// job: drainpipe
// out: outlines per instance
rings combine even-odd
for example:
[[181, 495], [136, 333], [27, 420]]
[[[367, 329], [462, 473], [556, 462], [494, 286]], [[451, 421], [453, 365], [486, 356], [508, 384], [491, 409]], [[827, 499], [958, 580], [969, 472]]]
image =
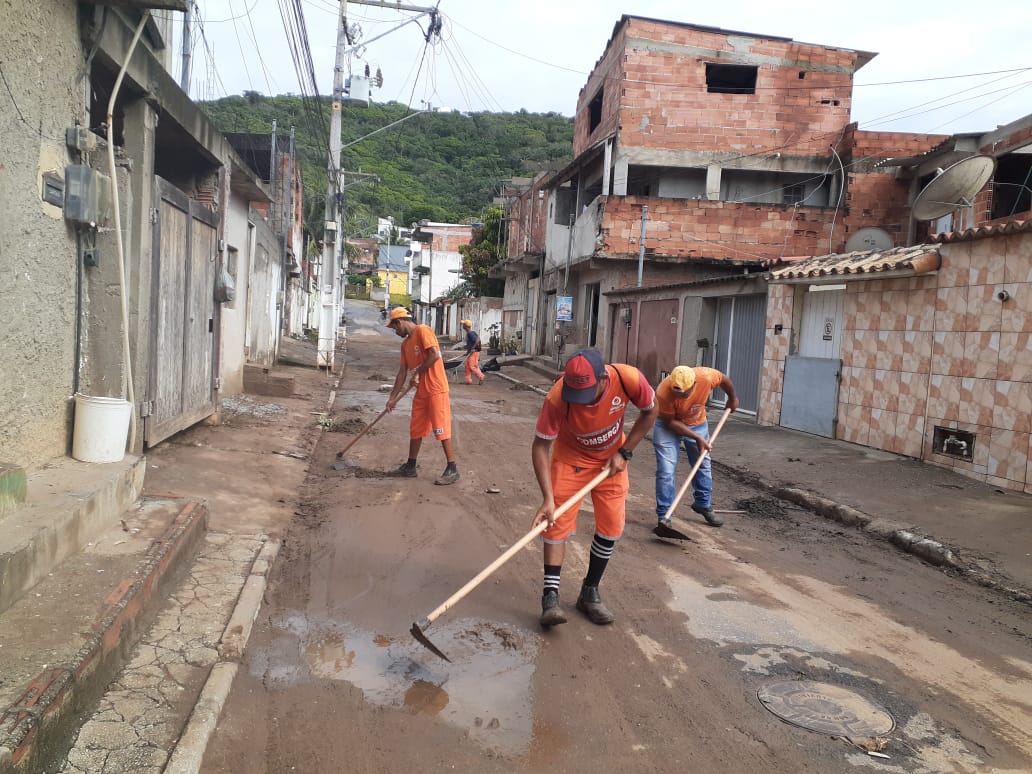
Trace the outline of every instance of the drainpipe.
[[575, 215], [573, 214], [569, 215], [568, 240], [565, 270], [563, 282], [563, 291], [565, 295], [567, 288], [572, 255], [572, 250], [574, 237]]
[[125, 256], [121, 222], [119, 188], [117, 181], [114, 150], [113, 110], [129, 63], [149, 17], [149, 11], [143, 11], [112, 90], [107, 109], [107, 146], [109, 167], [114, 184], [112, 186], [113, 210], [120, 285], [120, 295], [123, 341], [124, 372], [123, 377], [123, 389], [131, 405], [128, 450], [134, 449], [137, 425], [128, 318], [128, 296], [125, 266]]
[[646, 238], [647, 214], [648, 210], [647, 206], [642, 206], [641, 217], [641, 227], [639, 245], [638, 272], [637, 277], [637, 287], [641, 289], [643, 282], [643, 270], [645, 250]]

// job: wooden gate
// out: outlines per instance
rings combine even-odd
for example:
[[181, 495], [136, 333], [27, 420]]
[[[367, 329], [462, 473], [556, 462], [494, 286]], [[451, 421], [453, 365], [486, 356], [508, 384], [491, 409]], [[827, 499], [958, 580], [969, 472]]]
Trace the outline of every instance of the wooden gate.
[[149, 398], [145, 411], [144, 443], [151, 446], [215, 413], [216, 333], [218, 326], [214, 290], [217, 266], [217, 216], [160, 177], [157, 181], [157, 221], [154, 228], [152, 289], [153, 326]]

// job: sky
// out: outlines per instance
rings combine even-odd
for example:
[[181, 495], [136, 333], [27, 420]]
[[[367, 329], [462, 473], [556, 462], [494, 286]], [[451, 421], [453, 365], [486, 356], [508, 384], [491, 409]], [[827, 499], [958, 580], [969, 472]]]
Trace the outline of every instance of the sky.
[[[441, 40], [425, 48], [426, 17], [413, 21], [416, 14], [348, 2], [348, 19], [361, 25], [361, 41], [389, 32], [350, 56], [350, 67], [359, 74], [367, 64], [383, 73], [383, 86], [371, 92], [375, 102], [399, 101], [421, 110], [428, 103], [438, 109], [574, 113], [579, 92], [624, 13], [877, 53], [855, 76], [852, 116], [861, 129], [945, 134], [988, 131], [1032, 113], [1032, 1], [994, 0], [991, 13], [969, 0], [872, 0], [846, 5], [800, 0], [792, 4], [750, 0], [699, 3], [677, 0], [440, 0], [439, 9], [444, 18]], [[206, 100], [254, 89], [267, 95], [300, 92], [279, 9], [293, 0], [197, 0], [204, 36], [195, 36], [191, 97]], [[302, 0], [318, 89], [324, 96], [332, 91], [337, 0]], [[182, 47], [178, 24], [173, 54], [180, 58]], [[433, 4], [434, 0], [412, 0], [411, 5]]]

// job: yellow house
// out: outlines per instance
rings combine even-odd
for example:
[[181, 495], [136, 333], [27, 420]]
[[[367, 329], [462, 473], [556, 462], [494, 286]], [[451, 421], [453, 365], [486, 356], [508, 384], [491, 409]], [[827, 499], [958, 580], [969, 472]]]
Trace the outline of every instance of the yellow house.
[[408, 295], [408, 273], [409, 265], [405, 258], [409, 249], [408, 245], [381, 245], [379, 249], [377, 272], [382, 286], [386, 288], [389, 295]]

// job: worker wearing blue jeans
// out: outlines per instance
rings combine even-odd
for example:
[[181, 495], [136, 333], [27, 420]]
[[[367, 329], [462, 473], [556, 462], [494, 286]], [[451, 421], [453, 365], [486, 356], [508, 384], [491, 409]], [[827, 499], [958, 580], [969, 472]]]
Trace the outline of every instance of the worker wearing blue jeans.
[[[691, 467], [695, 465], [702, 453], [711, 450], [705, 406], [714, 388], [720, 387], [727, 395], [727, 408], [734, 411], [739, 405], [733, 385], [728, 377], [716, 369], [700, 367], [677, 366], [656, 390], [658, 418], [653, 428], [653, 443], [656, 455], [656, 514], [661, 525], [669, 526], [668, 511], [676, 496], [677, 488], [675, 476], [680, 449], [683, 445]], [[707, 523], [715, 527], [721, 526], [724, 520], [712, 510], [712, 476], [710, 459], [707, 454], [692, 481], [694, 500], [691, 509], [704, 517]]]

